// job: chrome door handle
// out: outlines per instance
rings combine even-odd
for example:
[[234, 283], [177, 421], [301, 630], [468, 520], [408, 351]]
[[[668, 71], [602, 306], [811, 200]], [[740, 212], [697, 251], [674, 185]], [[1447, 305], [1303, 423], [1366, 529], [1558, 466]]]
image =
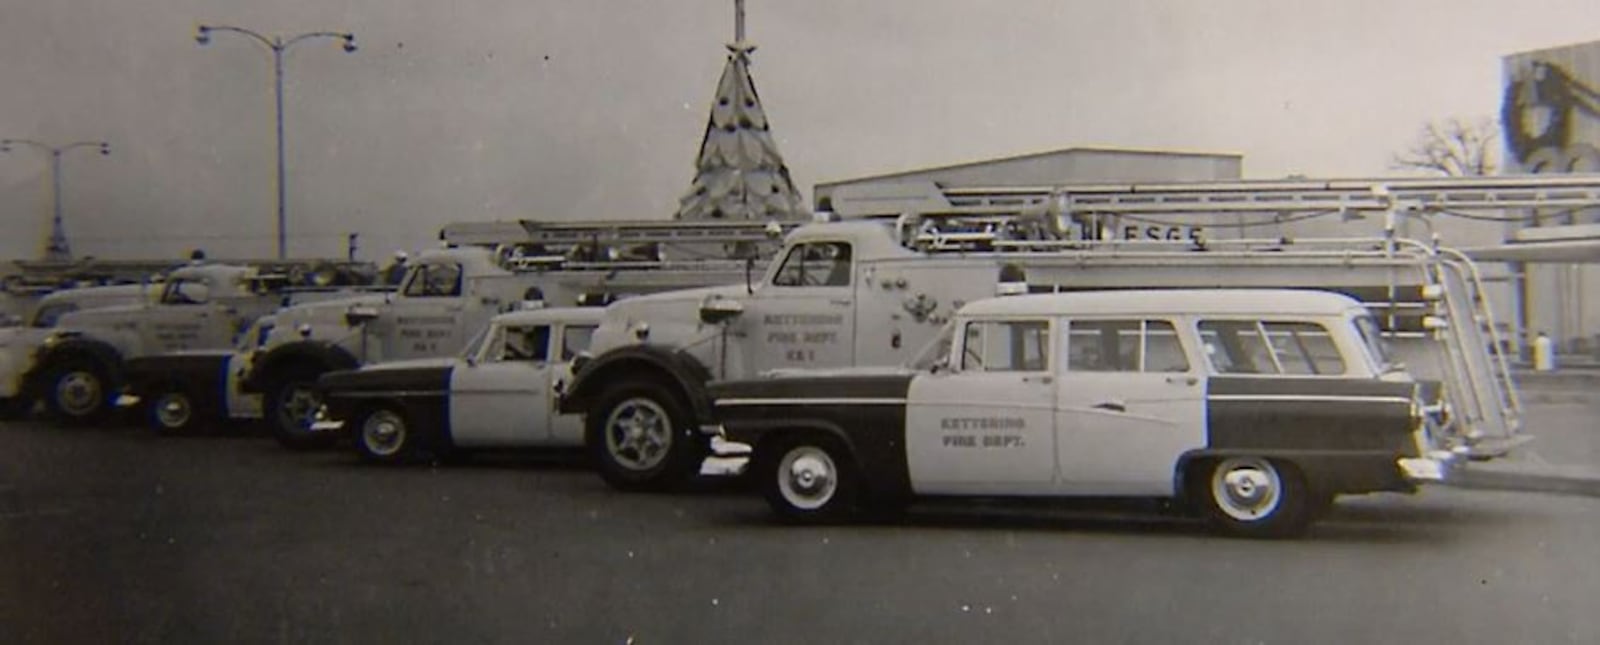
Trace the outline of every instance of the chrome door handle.
[[1167, 376], [1165, 379], [1166, 383], [1187, 385], [1191, 386], [1197, 384], [1197, 378], [1193, 376]]
[[1116, 401], [1104, 401], [1091, 406], [1096, 409], [1102, 409], [1115, 412], [1126, 412], [1126, 406], [1124, 403]]
[[1022, 379], [1024, 383], [1032, 383], [1049, 384], [1053, 383], [1053, 376], [1047, 375], [1042, 376], [1026, 376]]

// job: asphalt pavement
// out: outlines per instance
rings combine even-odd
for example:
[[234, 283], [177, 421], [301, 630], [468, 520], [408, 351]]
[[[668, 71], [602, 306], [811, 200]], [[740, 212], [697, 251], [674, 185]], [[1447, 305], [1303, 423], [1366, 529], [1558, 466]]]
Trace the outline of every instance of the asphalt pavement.
[[615, 494], [571, 457], [482, 457], [463, 464], [396, 469], [365, 466], [345, 452], [289, 454], [264, 437], [162, 439], [134, 429], [64, 430], [28, 423], [0, 427], [0, 642], [583, 642], [648, 643], [785, 642], [1600, 642], [1600, 557], [1600, 498], [1433, 488], [1414, 496], [1378, 495], [1345, 500], [1303, 540], [1255, 541], [1218, 537], [1197, 523], [1137, 505], [1073, 504], [1041, 509], [975, 505], [922, 506], [898, 522], [799, 529], [773, 523], [763, 502], [732, 480], [709, 480], [689, 494]]

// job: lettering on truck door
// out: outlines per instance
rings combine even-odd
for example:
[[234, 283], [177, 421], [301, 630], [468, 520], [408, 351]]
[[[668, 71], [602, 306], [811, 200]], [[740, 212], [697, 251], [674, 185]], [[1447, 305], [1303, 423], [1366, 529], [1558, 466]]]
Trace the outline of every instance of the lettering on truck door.
[[960, 348], [951, 356], [952, 368], [921, 373], [913, 379], [908, 393], [906, 431], [907, 458], [913, 489], [920, 494], [1049, 494], [1055, 484], [1054, 403], [1056, 392], [1052, 370], [1050, 322], [1044, 319], [1027, 320], [969, 321], [958, 331]]
[[144, 320], [140, 327], [140, 339], [146, 353], [159, 353], [211, 347], [226, 346], [226, 341], [210, 344], [214, 340], [205, 336], [205, 329], [211, 322], [214, 306], [212, 302], [212, 288], [202, 280], [190, 278], [174, 280], [168, 283], [163, 292], [160, 305], [144, 311]]
[[1205, 372], [1198, 354], [1172, 320], [1114, 319], [1073, 319], [1064, 326], [1065, 369], [1060, 372], [1056, 400], [1057, 451], [1063, 492], [1122, 495], [1171, 495], [1176, 462], [1185, 451], [1206, 446], [1204, 407]]
[[398, 297], [394, 298], [388, 309], [389, 318], [378, 323], [376, 334], [381, 340], [384, 360], [446, 356], [454, 354], [465, 345], [460, 319], [464, 304], [462, 267], [454, 263], [430, 263], [421, 265], [414, 271]]
[[758, 349], [749, 356], [749, 373], [784, 367], [827, 367], [851, 365], [854, 357], [853, 270], [851, 246], [844, 242], [814, 242], [795, 246], [784, 259], [770, 284], [765, 285], [750, 301], [750, 310], [745, 317], [750, 327], [750, 335]]
[[550, 350], [552, 341], [551, 327], [547, 324], [498, 326], [492, 330], [476, 360], [458, 363], [451, 373], [449, 411], [452, 436], [455, 443], [462, 446], [534, 446], [549, 443], [552, 407]]

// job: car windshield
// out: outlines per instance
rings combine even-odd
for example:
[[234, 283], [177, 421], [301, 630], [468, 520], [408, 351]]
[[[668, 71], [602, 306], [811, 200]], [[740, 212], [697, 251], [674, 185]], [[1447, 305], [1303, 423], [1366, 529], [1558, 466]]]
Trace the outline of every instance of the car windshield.
[[479, 353], [485, 341], [497, 327], [497, 325], [487, 325], [475, 334], [473, 338], [468, 342], [459, 355], [459, 357], [465, 360], [470, 360], [475, 358]]
[[1384, 337], [1375, 319], [1369, 315], [1361, 315], [1354, 318], [1354, 323], [1364, 346], [1378, 368], [1382, 371], [1387, 371], [1395, 367], [1393, 358], [1388, 339]]
[[946, 323], [937, 335], [922, 348], [908, 364], [910, 368], [917, 370], [930, 370], [936, 365], [947, 364], [953, 340], [955, 326], [953, 321]]

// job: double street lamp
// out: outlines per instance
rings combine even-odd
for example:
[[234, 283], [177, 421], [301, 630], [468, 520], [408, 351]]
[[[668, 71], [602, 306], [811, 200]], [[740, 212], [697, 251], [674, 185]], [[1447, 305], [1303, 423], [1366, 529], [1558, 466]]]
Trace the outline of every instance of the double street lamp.
[[288, 49], [297, 43], [312, 39], [325, 38], [343, 41], [342, 49], [349, 54], [357, 50], [353, 33], [343, 32], [319, 31], [304, 33], [289, 37], [277, 36], [269, 37], [248, 29], [224, 25], [199, 25], [195, 37], [197, 44], [204, 45], [210, 44], [212, 32], [231, 32], [250, 37], [269, 49], [273, 56], [274, 70], [277, 158], [277, 259], [286, 259], [285, 156], [284, 117], [283, 104], [284, 88], [283, 79], [284, 71], [283, 56]]
[[9, 153], [13, 147], [18, 145], [30, 147], [46, 152], [51, 155], [51, 170], [53, 213], [52, 231], [46, 247], [45, 256], [48, 260], [71, 260], [70, 248], [65, 233], [62, 211], [62, 184], [61, 159], [64, 153], [78, 148], [97, 148], [103, 156], [109, 155], [109, 144], [104, 141], [79, 141], [59, 146], [55, 146], [29, 139], [8, 139], [0, 139], [0, 152]]

